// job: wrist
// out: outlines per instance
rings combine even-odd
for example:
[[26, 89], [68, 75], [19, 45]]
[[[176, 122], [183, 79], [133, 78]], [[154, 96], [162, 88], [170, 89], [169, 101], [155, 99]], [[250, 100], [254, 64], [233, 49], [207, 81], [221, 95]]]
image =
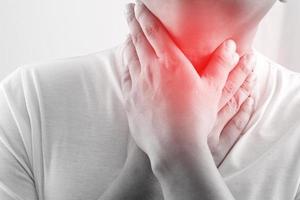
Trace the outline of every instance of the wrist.
[[[153, 167], [153, 172], [158, 180], [161, 186], [165, 199], [198, 199], [203, 196], [204, 190], [200, 189], [202, 185], [208, 183], [203, 176], [207, 173], [207, 164], [211, 162], [212, 158], [209, 149], [208, 145], [204, 144], [193, 153], [194, 154], [188, 153], [179, 155], [171, 159], [167, 159], [161, 160]], [[214, 163], [212, 160], [213, 165], [214, 167]]]
[[234, 199], [231, 193], [224, 182], [215, 165], [214, 161], [207, 144], [203, 144], [196, 155], [192, 156], [189, 154], [173, 160], [166, 160], [163, 162], [159, 163], [153, 171], [155, 175], [160, 183], [165, 199], [186, 199], [195, 200], [200, 198], [203, 199], [230, 199], [230, 200]]
[[151, 164], [152, 170], [155, 175], [158, 179], [160, 178], [164, 178], [164, 179], [169, 177], [171, 178], [177, 175], [179, 175], [179, 172], [184, 173], [193, 171], [197, 171], [203, 162], [205, 162], [212, 157], [207, 142], [203, 142], [203, 143], [198, 145], [197, 147], [192, 150], [180, 149], [177, 151], [167, 155], [161, 156], [157, 156], [156, 159], [149, 159], [151, 160]]

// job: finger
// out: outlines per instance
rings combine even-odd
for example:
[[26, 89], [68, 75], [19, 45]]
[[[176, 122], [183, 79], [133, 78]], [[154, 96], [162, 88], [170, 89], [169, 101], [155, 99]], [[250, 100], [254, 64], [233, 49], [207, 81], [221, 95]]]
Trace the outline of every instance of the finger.
[[248, 97], [246, 101], [244, 102], [239, 111], [229, 122], [224, 128], [221, 135], [220, 136], [220, 145], [224, 146], [226, 149], [226, 147], [231, 148], [238, 139], [242, 134], [243, 131], [247, 125], [250, 119], [253, 112], [253, 109], [254, 101], [253, 97]]
[[[252, 94], [254, 86], [256, 82], [256, 76], [253, 74], [255, 73], [251, 73], [244, 82], [239, 89], [235, 94], [220, 111], [218, 114], [221, 117], [219, 118], [224, 120], [223, 124], [224, 123], [227, 123], [239, 110], [241, 106], [248, 97]], [[222, 128], [223, 129], [224, 125]]]
[[159, 57], [165, 54], [166, 51], [170, 52], [171, 51], [175, 52], [178, 49], [161, 23], [151, 12], [143, 3], [138, 2], [135, 7], [135, 14], [138, 21], [144, 33], [148, 40], [151, 44], [157, 56]]
[[131, 80], [132, 80], [132, 84], [135, 84], [137, 79], [138, 79], [141, 69], [140, 63], [136, 52], [135, 48], [133, 44], [130, 36], [128, 36], [123, 52], [123, 63], [125, 67], [126, 68], [127, 68], [130, 74]]
[[150, 62], [155, 55], [155, 53], [153, 49], [144, 34], [135, 16], [134, 9], [134, 4], [130, 3], [132, 4], [127, 4], [126, 10], [127, 20], [128, 24], [130, 33], [139, 59], [142, 65], [143, 65]]
[[251, 95], [253, 87], [254, 87], [256, 80], [255, 76], [251, 74], [245, 81], [243, 84], [236, 93], [227, 103], [218, 113], [217, 122], [216, 121], [217, 127], [216, 125], [211, 133], [212, 141], [216, 142], [217, 143], [219, 142], [219, 138], [222, 131], [225, 126], [230, 120], [239, 110], [241, 106], [250, 95]]
[[126, 69], [122, 76], [121, 83], [121, 88], [123, 92], [123, 94], [122, 92], [124, 98], [127, 99], [127, 97], [132, 87], [132, 83], [129, 71], [130, 70]]
[[236, 45], [234, 41], [232, 40], [227, 40], [221, 45], [217, 48], [211, 57], [209, 62], [205, 69], [204, 68], [203, 78], [216, 88], [217, 92], [219, 92], [218, 95], [221, 95], [222, 90], [226, 82], [229, 73], [234, 67], [238, 62], [239, 58], [238, 54], [236, 52]]
[[243, 83], [247, 77], [252, 71], [256, 63], [256, 60], [254, 54], [247, 54], [242, 57], [237, 65], [230, 73], [224, 87], [222, 91], [222, 96], [219, 105], [219, 109], [223, 108], [223, 107], [233, 96]]

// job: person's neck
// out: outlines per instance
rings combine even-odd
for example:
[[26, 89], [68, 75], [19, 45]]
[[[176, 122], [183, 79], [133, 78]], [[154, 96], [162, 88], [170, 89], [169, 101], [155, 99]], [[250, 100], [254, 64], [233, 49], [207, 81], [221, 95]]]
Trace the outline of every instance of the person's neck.
[[193, 65], [200, 75], [202, 71], [208, 63], [210, 57], [216, 48], [220, 45], [227, 39], [233, 39], [237, 44], [237, 51], [239, 54], [241, 56], [252, 51], [252, 45], [255, 35], [257, 27], [253, 27], [255, 28], [244, 30], [246, 31], [234, 34], [225, 34], [227, 33], [221, 34], [222, 33], [199, 31], [188, 35], [172, 34], [172, 36], [174, 41], [185, 55], [190, 61]]

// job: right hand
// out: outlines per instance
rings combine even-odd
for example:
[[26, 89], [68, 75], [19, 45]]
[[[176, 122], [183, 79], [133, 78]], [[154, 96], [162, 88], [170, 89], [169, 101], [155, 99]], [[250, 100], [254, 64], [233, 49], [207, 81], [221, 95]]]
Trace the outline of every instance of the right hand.
[[[219, 166], [234, 144], [239, 137], [249, 120], [253, 111], [252, 103], [253, 105], [253, 98], [247, 98], [252, 92], [255, 80], [255, 76], [252, 71], [254, 66], [255, 60], [251, 55], [244, 55], [236, 66], [230, 73], [226, 82], [219, 105], [219, 111], [216, 123], [208, 139], [210, 147], [216, 166]], [[162, 195], [160, 185], [153, 174], [151, 170], [149, 159], [145, 153], [138, 147], [130, 136], [128, 147], [128, 155], [125, 168], [130, 171], [129, 169], [138, 172], [138, 176], [133, 176], [137, 179], [136, 181], [143, 185], [147, 192], [143, 191], [143, 198], [156, 197], [155, 199]], [[128, 45], [126, 53], [124, 55], [124, 60], [137, 59], [132, 45]], [[125, 73], [129, 74], [129, 70]], [[132, 62], [137, 62], [133, 60]]]
[[[229, 49], [222, 45], [216, 50], [208, 66], [205, 70], [204, 76], [197, 78], [188, 61], [175, 46], [165, 31], [160, 25], [156, 18], [143, 6], [139, 6], [137, 14], [133, 12], [132, 6], [130, 6], [129, 25], [133, 41], [128, 42], [125, 51], [125, 65], [129, 67], [130, 84], [123, 90], [126, 101], [126, 108], [131, 128], [132, 135], [138, 144], [148, 155], [152, 152], [159, 157], [165, 153], [171, 155], [180, 149], [188, 148], [189, 150], [197, 152], [197, 150], [191, 148], [189, 144], [200, 142], [207, 140], [215, 124], [214, 120], [218, 118], [218, 112], [224, 103], [237, 101], [230, 101], [229, 95], [223, 95], [224, 92], [230, 93], [238, 89], [240, 85], [235, 88], [231, 85], [227, 86], [230, 82], [226, 81], [228, 73], [233, 74], [239, 70], [232, 70], [236, 64], [233, 48], [229, 54]], [[248, 95], [242, 95], [237, 94], [239, 104], [243, 103]], [[245, 72], [234, 78], [239, 78], [240, 84], [242, 84], [241, 80], [246, 79]], [[244, 62], [236, 67], [243, 72], [247, 71], [243, 67]], [[205, 131], [211, 126], [209, 132]], [[161, 131], [166, 135], [160, 135]], [[155, 57], [155, 53], [160, 54]], [[223, 97], [227, 97], [227, 102]], [[166, 123], [161, 124], [162, 120]], [[167, 143], [168, 149], [165, 148]], [[240, 59], [244, 61], [248, 59]], [[202, 133], [194, 133], [198, 131]]]
[[236, 51], [236, 45], [234, 41], [230, 40], [226, 41], [217, 48], [200, 77], [194, 67], [172, 40], [164, 28], [157, 28], [158, 21], [143, 4], [138, 4], [134, 7], [132, 4], [128, 6], [128, 21], [130, 33], [132, 39], [127, 44], [130, 48], [125, 48], [125, 53], [132, 53], [127, 59], [135, 57], [132, 63], [126, 61], [126, 65], [129, 69], [130, 77], [123, 85], [122, 91], [125, 99], [125, 107], [127, 114], [131, 134], [137, 144], [148, 156], [151, 162], [152, 169], [157, 169], [161, 166], [168, 165], [170, 161], [184, 163], [196, 164], [197, 157], [194, 156], [202, 151], [207, 145], [208, 136], [214, 126], [218, 111], [223, 89], [229, 74], [239, 60], [239, 56]]
[[[211, 134], [214, 136], [218, 136], [218, 138], [214, 137], [209, 138], [210, 149], [214, 159], [216, 166], [220, 165], [234, 144], [241, 135], [242, 132], [249, 120], [253, 111], [253, 97], [248, 97], [241, 102], [231, 99], [232, 102], [237, 102], [237, 104], [227, 103], [219, 113], [218, 120]], [[129, 196], [133, 199], [163, 199], [162, 191], [159, 183], [153, 173], [151, 169], [149, 158], [147, 156], [135, 143], [135, 142], [131, 136], [130, 137], [128, 145], [127, 157], [123, 172], [129, 175], [128, 177], [134, 177], [135, 181], [131, 180], [125, 184], [130, 183], [132, 189], [124, 192], [125, 196]], [[231, 98], [239, 98], [243, 97], [242, 92], [247, 93], [251, 93], [252, 88], [248, 86], [246, 91], [241, 86], [236, 93], [237, 94]], [[244, 85], [249, 84], [245, 80]], [[135, 190], [138, 186], [141, 190]], [[131, 184], [134, 182], [139, 184]], [[242, 103], [241, 107], [238, 105]], [[238, 85], [234, 86], [238, 88]], [[130, 173], [131, 170], [134, 173]]]

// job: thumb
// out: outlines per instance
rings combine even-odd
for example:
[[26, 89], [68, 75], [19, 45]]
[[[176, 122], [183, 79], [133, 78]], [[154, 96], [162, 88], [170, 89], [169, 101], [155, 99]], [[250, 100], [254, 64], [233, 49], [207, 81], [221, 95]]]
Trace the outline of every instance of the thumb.
[[232, 40], [228, 40], [224, 42], [214, 51], [214, 52], [211, 57], [208, 64], [205, 69], [203, 75], [203, 79], [207, 80], [212, 86], [216, 87], [217, 91], [221, 94], [223, 88], [226, 82], [228, 76], [230, 72], [235, 66], [238, 62], [239, 60], [239, 56], [236, 52], [236, 43]]

